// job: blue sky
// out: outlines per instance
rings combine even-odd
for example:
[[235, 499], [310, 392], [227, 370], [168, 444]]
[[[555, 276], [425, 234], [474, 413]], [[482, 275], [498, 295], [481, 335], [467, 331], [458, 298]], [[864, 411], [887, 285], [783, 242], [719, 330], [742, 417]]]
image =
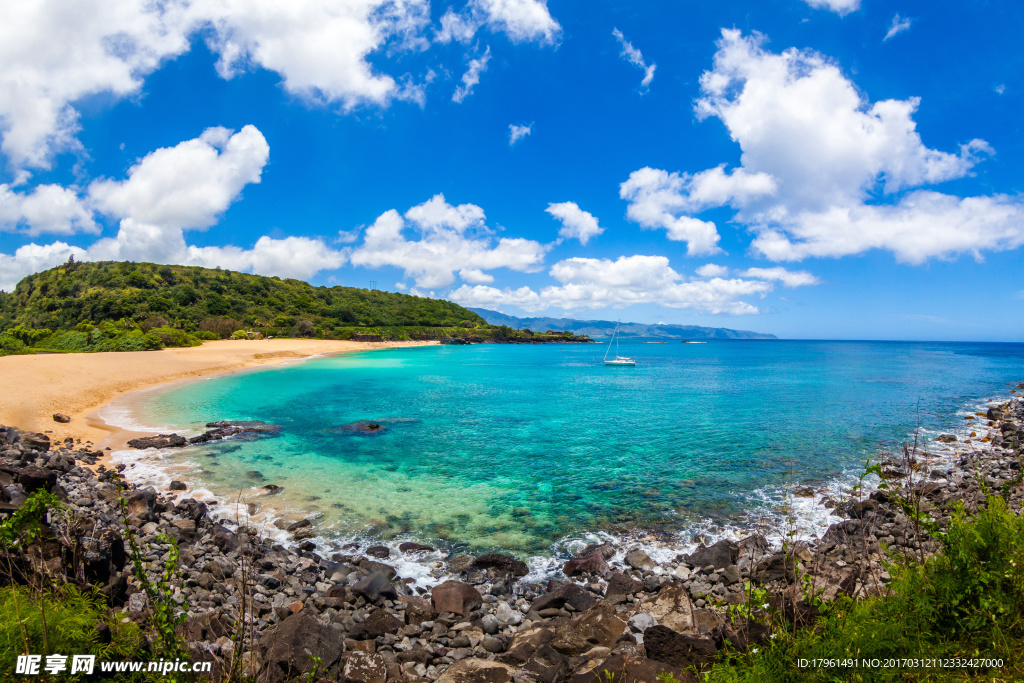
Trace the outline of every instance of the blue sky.
[[0, 289], [10, 290], [22, 276], [68, 260], [116, 259], [215, 266], [306, 280], [424, 294], [516, 314], [712, 325], [772, 332], [782, 337], [1024, 341], [1022, 67], [1018, 32], [1024, 9], [1014, 2], [884, 2], [876, 0], [765, 0], [706, 3], [669, 1], [415, 0], [169, 0], [163, 3], [117, 0], [41, 1], [0, 6]]

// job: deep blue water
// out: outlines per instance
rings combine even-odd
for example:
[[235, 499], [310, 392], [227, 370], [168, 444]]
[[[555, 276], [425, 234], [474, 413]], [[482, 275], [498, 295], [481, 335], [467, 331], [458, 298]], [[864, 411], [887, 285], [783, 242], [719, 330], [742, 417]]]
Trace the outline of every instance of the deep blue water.
[[[165, 455], [162, 465], [178, 463], [191, 471], [189, 478], [221, 497], [252, 494], [265, 482], [285, 487], [283, 493], [262, 499], [278, 507], [322, 513], [322, 524], [341, 536], [360, 534], [383, 538], [413, 538], [444, 545], [542, 552], [555, 541], [590, 531], [683, 533], [700, 524], [749, 524], [759, 517], [771, 519], [786, 488], [808, 484], [821, 487], [855, 477], [868, 457], [876, 458], [912, 438], [919, 419], [925, 435], [964, 426], [963, 416], [989, 398], [1009, 396], [1010, 384], [1024, 380], [1024, 344], [756, 341], [647, 344], [625, 341], [620, 353], [637, 358], [636, 368], [604, 367], [602, 344], [515, 346], [425, 347], [342, 355], [189, 383], [143, 397], [137, 408], [143, 423], [192, 430], [214, 419], [259, 419], [285, 426], [281, 436], [250, 442], [227, 442]], [[359, 420], [379, 421], [385, 428], [372, 436], [353, 435], [337, 427]], [[264, 477], [258, 482], [245, 474], [255, 469]]]

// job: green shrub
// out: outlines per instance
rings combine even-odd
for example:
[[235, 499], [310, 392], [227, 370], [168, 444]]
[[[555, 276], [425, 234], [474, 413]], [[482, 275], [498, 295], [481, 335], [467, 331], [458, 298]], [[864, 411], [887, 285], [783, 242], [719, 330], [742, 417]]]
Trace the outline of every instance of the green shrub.
[[23, 341], [5, 332], [0, 335], [0, 356], [9, 355], [26, 354], [30, 352]]
[[888, 567], [892, 577], [887, 595], [854, 602], [843, 597], [815, 627], [795, 631], [777, 629], [771, 641], [757, 652], [740, 656], [716, 666], [706, 680], [712, 683], [736, 682], [829, 681], [945, 681], [986, 674], [985, 669], [899, 668], [797, 668], [797, 660], [854, 658], [858, 663], [866, 659], [915, 658], [925, 659], [962, 658], [1003, 659], [1004, 667], [986, 672], [998, 680], [1024, 680], [1024, 519], [1010, 512], [1001, 496], [990, 496], [986, 507], [971, 519], [960, 507], [943, 536], [943, 551], [921, 564], [912, 562]]
[[201, 342], [196, 336], [188, 334], [184, 330], [163, 326], [150, 329], [149, 333], [155, 335], [160, 339], [163, 346], [168, 347], [185, 347], [198, 346]]
[[[22, 586], [0, 588], [0, 678], [13, 681], [25, 677], [14, 675], [17, 656], [26, 652], [33, 654], [93, 654], [99, 660], [123, 658], [138, 651], [142, 641], [139, 628], [133, 624], [125, 623], [118, 619], [105, 620], [106, 605], [104, 597], [97, 592], [82, 592], [68, 583], [57, 590], [39, 595]], [[111, 631], [111, 643], [101, 643], [97, 627], [105, 623]]]

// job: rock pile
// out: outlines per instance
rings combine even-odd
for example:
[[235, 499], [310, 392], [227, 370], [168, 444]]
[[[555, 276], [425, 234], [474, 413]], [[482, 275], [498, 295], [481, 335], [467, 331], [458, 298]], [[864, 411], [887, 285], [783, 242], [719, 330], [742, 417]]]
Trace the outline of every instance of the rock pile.
[[[116, 471], [93, 472], [77, 464], [96, 455], [10, 428], [0, 428], [0, 515], [18, 508], [32, 491], [46, 488], [64, 500], [70, 514], [55, 519], [45, 561], [77, 583], [101, 588], [113, 608], [142, 624], [152, 608], [132, 572], [118, 498], [124, 495], [128, 529], [142, 549], [148, 572], [156, 577], [171, 559], [165, 534], [177, 541], [181, 567], [170, 597], [188, 616], [181, 630], [195, 660], [213, 661], [216, 679], [239, 653], [248, 673], [270, 682], [288, 681], [314, 669], [325, 679], [358, 683], [507, 683], [593, 683], [604, 680], [652, 683], [665, 672], [684, 682], [697, 680], [686, 670], [708, 668], [725, 645], [743, 650], [769, 637], [764, 626], [729, 623], [725, 607], [748, 600], [748, 582], [768, 589], [772, 605], [791, 620], [808, 622], [816, 613], [794, 581], [797, 574], [810, 577], [814, 591], [826, 599], [880, 592], [889, 578], [882, 566], [888, 551], [925, 556], [939, 547], [904, 511], [907, 500], [943, 524], [959, 500], [969, 508], [984, 502], [985, 490], [1011, 490], [1011, 503], [1021, 504], [1019, 447], [1024, 437], [1024, 403], [1015, 399], [977, 416], [977, 438], [948, 443], [958, 452], [954, 460], [927, 462], [911, 454], [882, 466], [893, 488], [836, 505], [843, 519], [820, 538], [779, 553], [757, 534], [735, 542], [724, 540], [659, 565], [640, 549], [630, 549], [619, 564], [620, 549], [608, 544], [587, 546], [564, 564], [562, 577], [543, 583], [523, 582], [529, 570], [523, 562], [503, 554], [449, 558], [448, 579], [428, 590], [397, 574], [390, 549], [376, 545], [351, 554], [317, 553], [316, 528], [306, 520], [287, 526], [299, 545], [295, 550], [263, 537], [244, 519], [213, 519], [205, 503], [187, 497], [179, 502], [151, 488], [136, 489]], [[410, 557], [430, 548], [409, 542], [397, 551]], [[239, 641], [248, 652], [235, 653]]]

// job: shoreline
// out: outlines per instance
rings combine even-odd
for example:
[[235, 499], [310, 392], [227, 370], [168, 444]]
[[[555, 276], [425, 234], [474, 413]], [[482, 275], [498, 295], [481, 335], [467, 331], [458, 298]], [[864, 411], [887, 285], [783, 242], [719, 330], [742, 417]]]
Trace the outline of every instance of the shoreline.
[[[436, 344], [438, 342], [357, 342], [353, 341], [281, 338], [269, 340], [226, 340], [208, 341], [197, 347], [167, 348], [157, 351], [22, 355], [0, 357], [0, 373], [8, 386], [18, 387], [18, 391], [0, 395], [0, 424], [19, 425], [23, 430], [43, 433], [56, 443], [71, 437], [76, 444], [89, 445], [105, 454], [101, 462], [109, 462], [108, 451], [124, 449], [128, 439], [154, 434], [150, 432], [135, 432], [106, 422], [98, 413], [113, 402], [129, 394], [181, 381], [208, 378], [263, 366], [338, 354]], [[71, 418], [67, 424], [52, 420], [55, 413], [62, 413]]]
[[[94, 472], [76, 465], [77, 451], [53, 447], [39, 438], [0, 428], [0, 466], [17, 482], [8, 495], [42, 485], [62, 497], [72, 517], [53, 519], [53, 543], [67, 538], [67, 519], [92, 519], [90, 543], [97, 551], [91, 585], [108, 594], [111, 613], [145, 627], [153, 606], [132, 576], [132, 568], [110, 539], [126, 534], [117, 511], [117, 486], [125, 486], [129, 527], [144, 546], [156, 549], [145, 569], [156, 582], [167, 563], [165, 533], [176, 538], [185, 573], [173, 582], [174, 601], [187, 616], [182, 632], [191, 660], [212, 662], [214, 681], [224, 677], [240, 643], [248, 652], [245, 673], [283, 682], [282, 672], [307, 672], [315, 656], [330, 676], [356, 680], [455, 683], [468, 680], [512, 681], [540, 671], [554, 673], [553, 680], [590, 681], [598, 670], [622, 671], [622, 680], [652, 680], [665, 671], [686, 682], [685, 668], [704, 670], [720, 659], [725, 646], [742, 652], [766, 642], [772, 630], [729, 621], [729, 606], [747, 602], [746, 581], [763, 587], [771, 607], [793, 623], [818, 610], [800, 597], [795, 569], [810, 580], [813, 593], [828, 602], [843, 594], [855, 598], [885, 594], [890, 577], [884, 563], [898, 554], [926, 557], [942, 548], [935, 536], [908, 520], [898, 496], [913, 495], [942, 529], [962, 504], [975, 511], [991, 491], [1004, 490], [1014, 512], [1024, 504], [1018, 452], [1024, 440], [1024, 400], [994, 401], [970, 421], [977, 440], [935, 439], [953, 451], [943, 458], [882, 462], [892, 489], [855, 492], [836, 503], [840, 520], [819, 537], [778, 552], [758, 533], [739, 540], [723, 540], [671, 558], [654, 559], [633, 542], [597, 543], [573, 553], [556, 580], [537, 581], [519, 558], [493, 552], [476, 557], [452, 552], [438, 560], [445, 581], [428, 589], [414, 584], [400, 566], [432, 550], [408, 543], [395, 550], [367, 543], [333, 552], [308, 522], [291, 524], [286, 530], [302, 542], [295, 548], [279, 544], [251, 525], [243, 507], [236, 518], [214, 515], [203, 502], [137, 487], [113, 470]], [[242, 640], [226, 636], [244, 627]]]
[[[471, 547], [458, 538], [430, 539], [410, 534], [386, 538], [369, 533], [338, 534], [331, 525], [322, 525], [322, 514], [291, 505], [282, 506], [279, 498], [259, 492], [238, 495], [196, 486], [185, 472], [183, 477], [154, 462], [148, 463], [161, 470], [161, 476], [139, 475], [133, 453], [159, 456], [160, 449], [142, 451], [125, 449], [106, 462], [107, 466], [117, 465], [122, 477], [139, 487], [151, 486], [176, 504], [191, 497], [210, 505], [211, 516], [219, 514], [222, 520], [231, 518], [229, 509], [247, 508], [246, 517], [270, 539], [296, 552], [309, 538], [315, 538], [320, 552], [346, 554], [356, 545], [388, 548], [393, 556], [403, 558], [401, 572], [414, 586], [429, 587], [450, 577], [441, 560], [454, 553], [511, 552], [525, 561], [529, 571], [524, 581], [544, 582], [560, 576], [562, 564], [582, 548], [597, 544], [611, 545], [621, 550], [608, 561], [624, 562], [625, 548], [643, 550], [657, 563], [670, 563], [672, 558], [718, 542], [735, 543], [752, 534], [764, 538], [772, 551], [780, 550], [789, 530], [796, 531], [792, 541], [814, 543], [846, 515], [841, 509], [857, 484], [858, 471], [846, 470], [829, 480], [797, 481], [784, 491], [755, 490], [749, 498], [750, 505], [740, 519], [698, 518], [682, 529], [669, 530], [638, 526], [627, 530], [611, 531], [594, 528], [550, 539], [549, 551], [539, 553], [512, 546]], [[988, 405], [1014, 400], [1014, 393], [971, 399], [957, 407], [955, 419], [938, 427], [923, 430], [917, 456], [924, 470], [957, 467], [958, 460], [988, 447], [988, 429], [975, 422], [961, 421], [961, 417], [979, 415]], [[398, 548], [409, 542], [437, 545], [436, 551], [407, 562]], [[878, 451], [871, 456], [872, 463], [892, 465], [896, 452]], [[881, 481], [873, 475], [861, 482], [863, 497], [876, 491]], [[188, 488], [177, 491], [169, 489], [169, 483], [176, 479], [186, 483]], [[309, 522], [297, 536], [289, 526]], [[953, 444], [937, 437], [955, 435]], [[975, 428], [986, 433], [972, 439]], [[913, 433], [906, 437], [912, 443]]]

